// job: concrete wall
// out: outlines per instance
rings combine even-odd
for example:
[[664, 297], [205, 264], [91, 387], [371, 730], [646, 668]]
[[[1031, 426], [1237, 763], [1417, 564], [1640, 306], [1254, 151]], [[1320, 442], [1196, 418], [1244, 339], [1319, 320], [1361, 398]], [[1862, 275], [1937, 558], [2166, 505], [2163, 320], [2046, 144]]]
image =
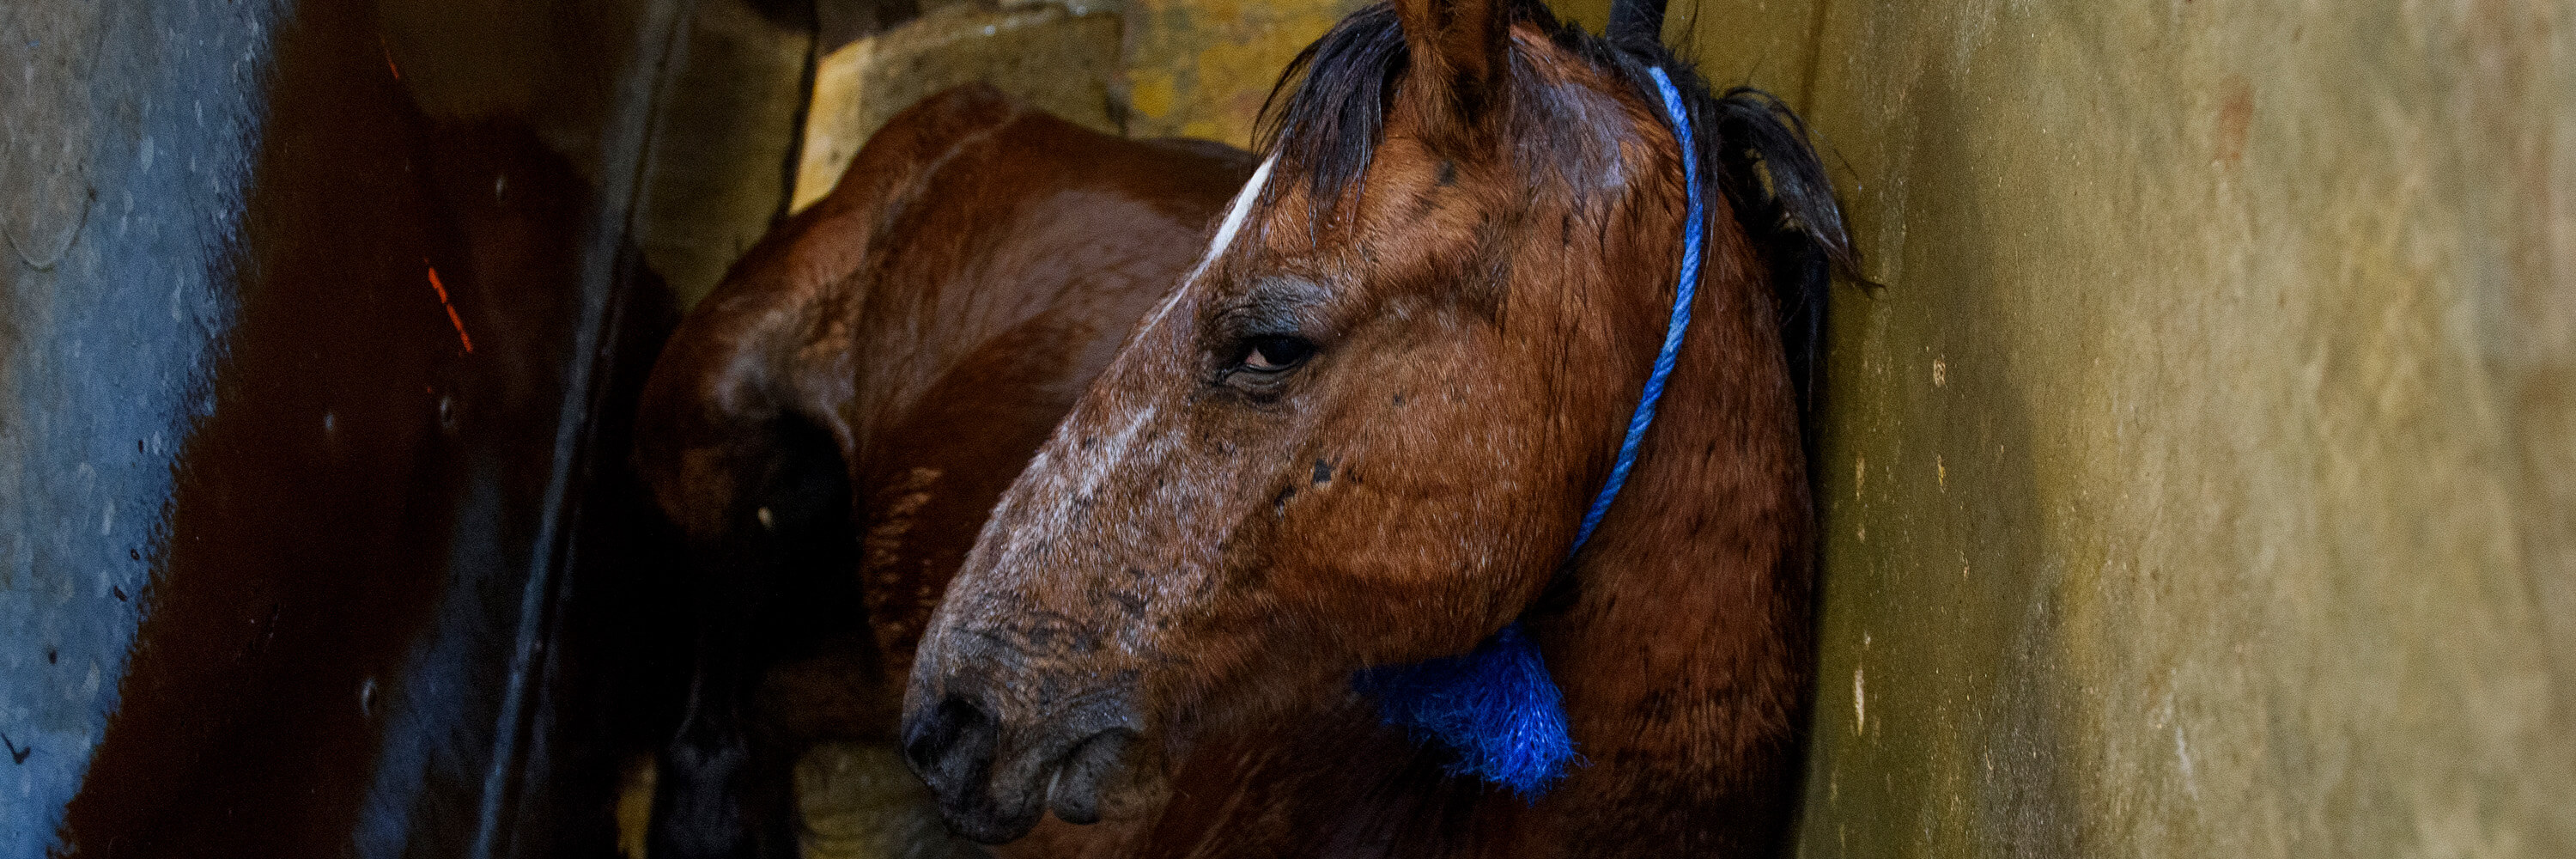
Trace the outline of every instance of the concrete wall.
[[1279, 2], [1243, 2], [1239, 0], [1129, 0], [1130, 31], [1127, 40], [1127, 72], [1133, 109], [1130, 132], [1139, 137], [1180, 136], [1214, 139], [1238, 146], [1249, 146], [1261, 104], [1281, 71], [1295, 55], [1344, 16], [1368, 4], [1359, 0], [1283, 0]]
[[930, 95], [969, 83], [984, 82], [1076, 123], [1111, 134], [1119, 133], [1121, 109], [1114, 91], [1120, 63], [1121, 17], [1112, 11], [1084, 11], [1053, 3], [1028, 3], [1000, 9], [960, 2], [925, 11], [919, 18], [835, 49], [821, 59], [816, 71], [791, 204], [798, 212], [827, 196], [866, 140], [897, 114]]
[[[799, 210], [826, 195], [855, 152], [888, 118], [928, 94], [980, 80], [1088, 127], [1140, 137], [1187, 136], [1249, 147], [1260, 108], [1282, 68], [1301, 50], [1347, 13], [1366, 4], [1357, 0], [1287, 0], [1255, 3], [1215, 0], [951, 0], [926, 4], [921, 18], [832, 50], [819, 61], [792, 203]], [[691, 301], [700, 290], [682, 282], [679, 291]]]
[[1820, 459], [1826, 530], [1821, 678], [1800, 856], [2576, 856], [2576, 849], [2576, 365], [2576, 11], [2567, 2], [2103, 3], [2074, 0], [1757, 0], [1674, 12], [1667, 41], [1693, 46], [1719, 82], [1750, 80], [1789, 97], [1830, 147], [1877, 289], [1837, 288]]

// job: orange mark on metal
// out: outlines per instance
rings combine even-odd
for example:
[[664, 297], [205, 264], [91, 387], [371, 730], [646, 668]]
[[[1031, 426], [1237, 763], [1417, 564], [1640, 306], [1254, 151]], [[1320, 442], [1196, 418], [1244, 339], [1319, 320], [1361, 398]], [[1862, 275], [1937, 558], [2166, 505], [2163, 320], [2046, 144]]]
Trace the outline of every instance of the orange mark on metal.
[[458, 335], [465, 352], [470, 354], [474, 351], [470, 337], [462, 323], [461, 318], [454, 308], [434, 266], [427, 267], [427, 277]]
[[380, 38], [380, 46], [386, 64], [394, 79], [398, 81], [402, 80], [402, 75], [390, 51], [390, 46]]

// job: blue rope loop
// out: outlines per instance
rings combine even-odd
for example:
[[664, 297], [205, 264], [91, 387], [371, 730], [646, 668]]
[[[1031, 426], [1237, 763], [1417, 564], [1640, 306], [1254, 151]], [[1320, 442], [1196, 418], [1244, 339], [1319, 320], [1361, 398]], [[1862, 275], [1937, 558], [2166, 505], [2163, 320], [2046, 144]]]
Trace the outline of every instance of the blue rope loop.
[[[1449, 768], [1453, 774], [1478, 777], [1532, 800], [1561, 778], [1577, 758], [1566, 724], [1560, 693], [1540, 654], [1516, 620], [1466, 655], [1362, 671], [1354, 677], [1354, 687], [1379, 699], [1382, 717], [1421, 738], [1439, 740], [1459, 755]], [[1649, 69], [1680, 145], [1688, 199], [1681, 269], [1668, 328], [1608, 479], [1584, 516], [1568, 556], [1569, 562], [1586, 545], [1628, 479], [1687, 331], [1701, 267], [1706, 222], [1693, 131], [1679, 91], [1661, 67]]]

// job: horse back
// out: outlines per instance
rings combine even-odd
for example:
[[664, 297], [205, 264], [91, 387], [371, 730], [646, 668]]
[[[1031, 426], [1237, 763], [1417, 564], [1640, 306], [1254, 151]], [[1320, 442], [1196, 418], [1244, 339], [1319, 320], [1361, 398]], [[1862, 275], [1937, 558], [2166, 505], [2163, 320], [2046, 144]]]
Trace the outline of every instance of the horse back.
[[[839, 624], [868, 627], [867, 683], [835, 682], [842, 712], [797, 716], [829, 727], [796, 733], [888, 736], [918, 635], [993, 505], [1134, 324], [1194, 263], [1216, 218], [1253, 166], [1249, 154], [1213, 143], [1133, 140], [1098, 134], [973, 84], [934, 95], [897, 116], [862, 148], [830, 195], [771, 231], [678, 328], [647, 385], [638, 420], [636, 462], [661, 509], [699, 546], [799, 530], [858, 545], [855, 563], [866, 613], [839, 617]], [[845, 552], [823, 576], [848, 576]]]
[[[1126, 326], [1194, 260], [1214, 217], [1251, 167], [1249, 154], [1217, 145], [1104, 136], [1027, 107], [980, 83], [940, 93], [897, 115], [860, 150], [830, 195], [765, 235], [683, 322], [657, 365], [641, 404], [636, 460], [666, 513], [699, 540], [742, 528], [760, 489], [749, 485], [767, 424], [804, 420], [827, 432], [855, 473], [884, 429], [901, 422], [930, 389], [965, 363], [992, 369], [997, 338], [1021, 341], [1048, 331], [1072, 335], [1047, 379], [1021, 379], [1043, 391], [1076, 390], [1097, 372]], [[997, 408], [1024, 409], [998, 392], [983, 399]]]

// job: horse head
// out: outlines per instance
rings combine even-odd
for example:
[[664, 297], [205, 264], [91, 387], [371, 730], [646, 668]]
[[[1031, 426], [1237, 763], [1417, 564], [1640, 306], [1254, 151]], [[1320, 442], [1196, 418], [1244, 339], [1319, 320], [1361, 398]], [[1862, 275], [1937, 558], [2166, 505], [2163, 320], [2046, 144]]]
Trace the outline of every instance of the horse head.
[[[1799, 485], [1756, 493], [1785, 521], [1806, 521], [1795, 400], [1781, 344], [1774, 244], [1842, 255], [1840, 224], [1801, 136], [1784, 155], [1746, 138], [1792, 131], [1769, 105], [1711, 97], [1683, 70], [1691, 111], [1728, 141], [1686, 152], [1644, 70], [1670, 60], [1652, 40], [1661, 5], [1623, 3], [1609, 40], [1558, 23], [1533, 1], [1402, 0], [1356, 12], [1299, 57], [1265, 112], [1265, 161], [1231, 206], [1197, 268], [1144, 320], [995, 508], [924, 637], [905, 700], [907, 754], [963, 833], [994, 843], [1026, 833], [1045, 809], [1078, 824], [1122, 803], [1151, 801], [1163, 769], [1209, 733], [1286, 717], [1349, 693], [1352, 672], [1464, 653], [1573, 585], [1586, 558], [1566, 559], [1580, 519], [1609, 471], [1664, 330], [1689, 211], [1685, 159], [1722, 175], [1705, 199], [1709, 233], [1703, 306], [1716, 307], [1677, 379], [1710, 377], [1750, 390], [1723, 413], [1695, 413], [1770, 446], [1749, 470]], [[1637, 543], [1657, 510], [1614, 515], [1603, 533]], [[1701, 457], [1675, 438], [1651, 439], [1647, 456]], [[1768, 157], [1768, 183], [1750, 171]]]

